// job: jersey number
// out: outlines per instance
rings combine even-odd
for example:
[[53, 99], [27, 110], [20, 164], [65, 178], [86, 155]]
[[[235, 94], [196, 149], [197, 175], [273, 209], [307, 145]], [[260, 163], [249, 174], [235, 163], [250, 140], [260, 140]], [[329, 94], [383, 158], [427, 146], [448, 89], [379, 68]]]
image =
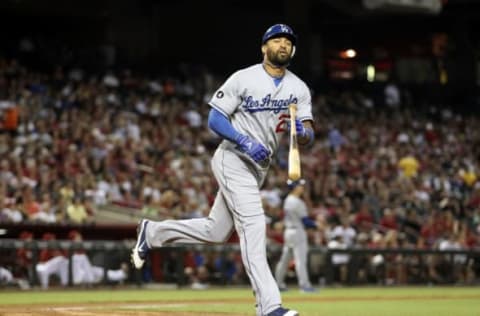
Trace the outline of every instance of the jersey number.
[[279, 123], [277, 124], [275, 132], [277, 133], [286, 132], [288, 131], [288, 125], [290, 117], [290, 116], [291, 115], [283, 113], [285, 114], [281, 114], [278, 119], [279, 119]]

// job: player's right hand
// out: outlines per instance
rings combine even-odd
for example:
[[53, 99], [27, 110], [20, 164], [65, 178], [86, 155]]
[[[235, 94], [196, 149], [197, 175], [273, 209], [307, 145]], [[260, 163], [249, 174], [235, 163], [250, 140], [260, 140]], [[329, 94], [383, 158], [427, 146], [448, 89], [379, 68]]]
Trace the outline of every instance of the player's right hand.
[[245, 135], [240, 135], [236, 140], [238, 149], [246, 154], [253, 159], [256, 163], [260, 163], [266, 159], [270, 156], [270, 152], [265, 146], [253, 139]]

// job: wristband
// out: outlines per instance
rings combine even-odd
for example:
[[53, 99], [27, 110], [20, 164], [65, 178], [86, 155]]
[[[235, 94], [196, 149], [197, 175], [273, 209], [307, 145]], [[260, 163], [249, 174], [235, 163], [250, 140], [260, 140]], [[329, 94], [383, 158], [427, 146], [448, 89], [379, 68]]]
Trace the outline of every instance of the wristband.
[[313, 144], [315, 136], [313, 129], [307, 127], [306, 129], [305, 127], [305, 136], [308, 137], [308, 142], [304, 145], [308, 146], [311, 146]]

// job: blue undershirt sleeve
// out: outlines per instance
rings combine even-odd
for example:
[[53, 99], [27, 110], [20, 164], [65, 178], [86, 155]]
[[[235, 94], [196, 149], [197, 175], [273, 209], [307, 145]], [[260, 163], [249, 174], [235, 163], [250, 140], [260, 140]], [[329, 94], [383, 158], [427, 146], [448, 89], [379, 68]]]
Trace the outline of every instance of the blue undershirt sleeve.
[[209, 113], [208, 120], [208, 124], [209, 128], [220, 136], [232, 142], [237, 143], [236, 141], [241, 134], [233, 127], [229, 119], [222, 113], [218, 109], [212, 108]]
[[302, 218], [303, 225], [307, 228], [317, 228], [317, 226], [315, 222], [310, 218], [307, 216], [306, 216]]

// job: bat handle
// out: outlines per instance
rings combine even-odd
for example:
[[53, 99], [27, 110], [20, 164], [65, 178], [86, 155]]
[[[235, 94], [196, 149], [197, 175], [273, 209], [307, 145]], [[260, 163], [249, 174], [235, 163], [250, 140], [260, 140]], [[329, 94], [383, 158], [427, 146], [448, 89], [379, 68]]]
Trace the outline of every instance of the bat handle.
[[297, 107], [296, 104], [293, 103], [289, 105], [290, 122], [291, 134], [291, 135], [295, 135], [296, 133], [295, 124]]
[[293, 103], [289, 105], [289, 111], [291, 119], [293, 116], [293, 120], [295, 120], [297, 108], [297, 105], [294, 103]]

